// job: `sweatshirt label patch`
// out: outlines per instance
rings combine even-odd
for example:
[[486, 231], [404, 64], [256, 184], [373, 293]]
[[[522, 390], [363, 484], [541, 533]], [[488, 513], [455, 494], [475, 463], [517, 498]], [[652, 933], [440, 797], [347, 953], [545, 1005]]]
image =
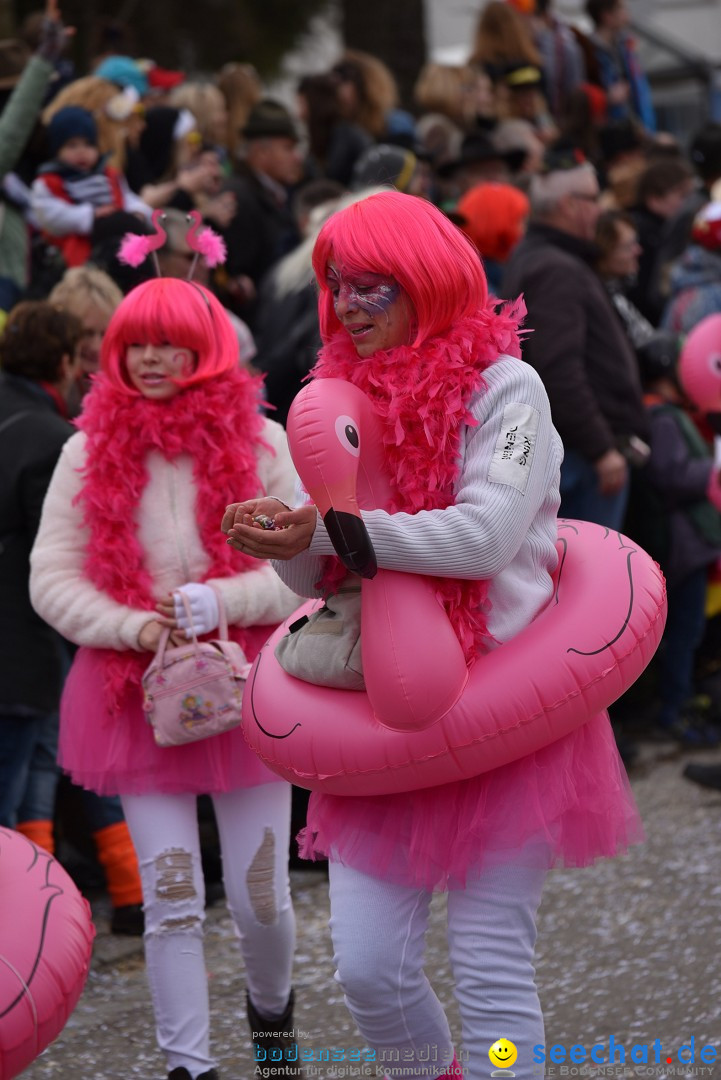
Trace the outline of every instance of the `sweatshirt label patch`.
[[514, 487], [523, 494], [526, 489], [537, 438], [540, 416], [537, 410], [525, 403], [509, 403], [504, 410], [501, 429], [495, 448], [488, 475], [489, 482], [504, 484]]

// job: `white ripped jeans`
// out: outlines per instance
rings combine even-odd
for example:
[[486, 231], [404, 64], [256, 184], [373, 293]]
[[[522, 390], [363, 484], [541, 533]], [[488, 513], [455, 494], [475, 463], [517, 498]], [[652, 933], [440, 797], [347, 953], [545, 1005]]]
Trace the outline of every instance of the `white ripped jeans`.
[[[194, 1078], [210, 1068], [208, 984], [203, 952], [204, 894], [196, 800], [193, 794], [122, 795], [122, 805], [138, 858], [143, 888], [145, 920], [145, 955], [159, 1047], [165, 1053], [169, 1071], [183, 1065]], [[245, 964], [247, 988], [257, 1011], [268, 1017], [282, 1015], [289, 999], [296, 927], [290, 894], [288, 870], [291, 786], [283, 783], [269, 784], [212, 796], [223, 858], [223, 878], [230, 912], [236, 927]]]
[[[337, 971], [335, 976], [345, 992], [346, 1003], [361, 1033], [375, 1051], [389, 1078], [397, 1075], [405, 1080], [431, 1080], [446, 1075], [454, 1053], [447, 1017], [422, 967], [431, 893], [385, 882], [333, 861], [330, 865], [331, 927]], [[458, 1052], [465, 1080], [488, 1080], [493, 1068], [487, 1050], [501, 1037], [517, 1046], [518, 1058], [511, 1068], [517, 1080], [539, 1077], [532, 1063], [532, 1046], [544, 1043], [544, 1031], [533, 962], [536, 934], [535, 919], [547, 869], [508, 864], [488, 869], [464, 890], [448, 892], [448, 943], [456, 996], [462, 1019], [463, 1053]]]

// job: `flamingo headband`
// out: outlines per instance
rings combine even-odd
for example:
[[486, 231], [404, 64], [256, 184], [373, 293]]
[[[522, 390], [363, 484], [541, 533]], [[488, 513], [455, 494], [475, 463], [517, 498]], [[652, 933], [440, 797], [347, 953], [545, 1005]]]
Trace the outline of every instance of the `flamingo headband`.
[[[119, 260], [126, 265], [137, 268], [151, 254], [157, 277], [161, 276], [157, 252], [167, 241], [167, 234], [163, 226], [165, 215], [162, 210], [154, 210], [151, 220], [156, 233], [149, 235], [142, 235], [127, 233], [122, 239], [118, 253]], [[196, 209], [187, 214], [189, 226], [186, 236], [186, 243], [195, 254], [186, 279], [191, 282], [200, 256], [210, 269], [223, 263], [227, 254], [225, 241], [209, 227], [200, 228], [202, 220], [200, 214]]]

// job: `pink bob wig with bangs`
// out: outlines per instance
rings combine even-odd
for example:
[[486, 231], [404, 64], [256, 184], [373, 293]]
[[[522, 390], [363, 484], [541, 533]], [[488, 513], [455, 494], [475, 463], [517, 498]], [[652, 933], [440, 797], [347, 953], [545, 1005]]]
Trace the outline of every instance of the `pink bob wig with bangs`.
[[399, 192], [388, 191], [372, 195], [332, 215], [322, 228], [313, 250], [313, 266], [319, 285], [319, 319], [322, 339], [326, 343], [342, 327], [334, 311], [333, 298], [326, 279], [328, 265], [331, 261], [343, 272], [373, 272], [395, 280], [411, 302], [414, 313], [415, 347], [447, 330], [460, 318], [474, 315], [487, 304], [488, 294], [486, 280], [477, 251], [467, 237], [439, 210], [426, 200]]
[[184, 389], [238, 368], [239, 348], [237, 339], [226, 313], [220, 303], [209, 291], [198, 284], [175, 278], [154, 278], [134, 288], [124, 299], [113, 314], [102, 342], [100, 366], [115, 388], [134, 396], [141, 396], [127, 378], [125, 359], [128, 345], [170, 345], [191, 350], [197, 357], [196, 368], [190, 376], [175, 381]]

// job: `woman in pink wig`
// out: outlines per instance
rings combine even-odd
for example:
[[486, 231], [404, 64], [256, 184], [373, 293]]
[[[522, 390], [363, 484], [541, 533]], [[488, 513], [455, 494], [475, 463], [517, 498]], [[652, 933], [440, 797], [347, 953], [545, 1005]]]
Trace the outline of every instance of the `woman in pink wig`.
[[[323, 342], [314, 376], [348, 379], [368, 394], [383, 426], [397, 512], [361, 512], [380, 567], [437, 577], [438, 591], [471, 665], [475, 657], [518, 634], [551, 599], [562, 448], [541, 380], [519, 357], [520, 304], [495, 312], [477, 254], [467, 238], [430, 203], [398, 193], [376, 194], [331, 217], [319, 235], [314, 254]], [[512, 1067], [517, 1079], [533, 1076], [532, 1047], [545, 1041], [534, 973], [535, 918], [546, 871], [554, 864], [581, 866], [623, 850], [641, 837], [640, 822], [605, 713], [547, 748], [471, 780], [404, 794], [354, 798], [313, 793], [301, 848], [308, 857], [329, 856], [333, 942], [338, 975], [349, 1009], [389, 1078], [489, 1077], [489, 1048], [501, 1038], [515, 1044], [519, 1056]], [[293, 590], [311, 597], [334, 581], [330, 535], [312, 506], [289, 510], [272, 499], [242, 501], [228, 509], [223, 524], [234, 547], [260, 558], [271, 558]], [[423, 968], [423, 947], [431, 894], [447, 890], [449, 950], [463, 1030], [463, 1051], [455, 1055], [448, 1020]], [[251, 519], [261, 511], [286, 528], [261, 533]]]
[[[282, 1053], [274, 1034], [292, 1029], [291, 973], [295, 927], [287, 873], [291, 788], [268, 771], [246, 746], [240, 728], [186, 745], [159, 749], [142, 710], [141, 678], [168, 627], [175, 642], [216, 631], [224, 603], [231, 635], [252, 658], [273, 626], [291, 612], [298, 601], [270, 567], [231, 550], [217, 527], [224, 508], [240, 485], [248, 499], [269, 491], [292, 495], [294, 476], [282, 427], [258, 414], [259, 381], [239, 366], [237, 340], [222, 307], [208, 291], [193, 282], [159, 277], [132, 290], [113, 314], [102, 343], [99, 375], [94, 377], [76, 433], [67, 442], [51, 482], [32, 559], [32, 600], [39, 614], [79, 648], [62, 697], [59, 762], [76, 783], [102, 794], [119, 794], [138, 856], [143, 886], [146, 961], [159, 1043], [172, 1080], [218, 1080], [209, 1045], [208, 983], [203, 956], [204, 888], [196, 808], [198, 794], [211, 794], [221, 841], [226, 893], [240, 939], [247, 977], [249, 1018], [256, 1042]], [[189, 599], [192, 619], [184, 613], [181, 592]], [[299, 1075], [290, 1064], [284, 1076]]]

